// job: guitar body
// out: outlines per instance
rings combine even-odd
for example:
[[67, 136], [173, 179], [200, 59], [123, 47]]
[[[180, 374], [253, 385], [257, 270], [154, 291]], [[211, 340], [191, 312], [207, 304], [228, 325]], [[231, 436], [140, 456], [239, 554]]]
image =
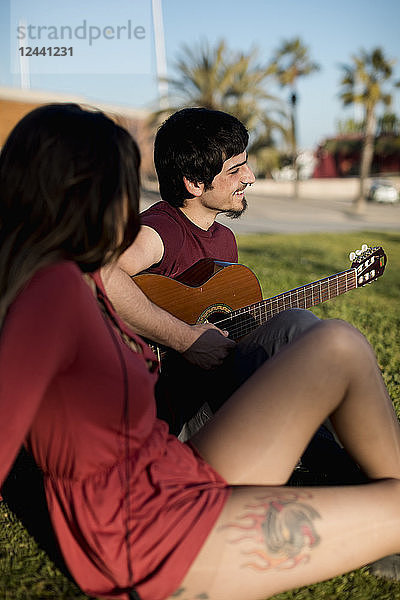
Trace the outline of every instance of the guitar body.
[[235, 310], [263, 300], [260, 285], [252, 271], [243, 265], [223, 262], [210, 259], [203, 259], [188, 269], [176, 280], [163, 276], [143, 273], [134, 277], [134, 281], [153, 302], [176, 317], [190, 324], [213, 322], [223, 313], [227, 314]]

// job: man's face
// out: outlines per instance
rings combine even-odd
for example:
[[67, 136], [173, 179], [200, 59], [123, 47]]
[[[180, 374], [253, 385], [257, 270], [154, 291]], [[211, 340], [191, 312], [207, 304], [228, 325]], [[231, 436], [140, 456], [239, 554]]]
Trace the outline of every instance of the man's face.
[[211, 188], [203, 192], [201, 199], [204, 206], [219, 213], [223, 212], [234, 218], [240, 216], [247, 206], [247, 202], [245, 198], [244, 191], [247, 185], [254, 183], [255, 177], [247, 162], [247, 151], [227, 159], [223, 164], [222, 170], [214, 177]]

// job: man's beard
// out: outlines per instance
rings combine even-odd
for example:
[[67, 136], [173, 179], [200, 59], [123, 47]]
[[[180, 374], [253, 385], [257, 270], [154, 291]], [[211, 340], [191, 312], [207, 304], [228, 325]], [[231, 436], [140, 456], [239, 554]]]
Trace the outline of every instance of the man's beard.
[[238, 210], [231, 210], [221, 211], [224, 215], [232, 219], [236, 219], [240, 218], [247, 208], [248, 204], [246, 199], [247, 198], [243, 197], [242, 208]]

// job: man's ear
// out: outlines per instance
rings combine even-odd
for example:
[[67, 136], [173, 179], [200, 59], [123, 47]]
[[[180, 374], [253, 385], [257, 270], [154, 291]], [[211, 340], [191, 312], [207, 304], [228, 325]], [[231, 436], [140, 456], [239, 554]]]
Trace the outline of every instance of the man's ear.
[[188, 192], [194, 196], [201, 196], [204, 190], [204, 183], [189, 181], [184, 175], [183, 180], [186, 188]]

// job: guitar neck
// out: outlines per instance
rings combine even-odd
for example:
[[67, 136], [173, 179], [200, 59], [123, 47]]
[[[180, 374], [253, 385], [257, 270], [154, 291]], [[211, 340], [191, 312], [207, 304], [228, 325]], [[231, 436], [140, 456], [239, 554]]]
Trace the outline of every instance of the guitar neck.
[[329, 300], [357, 287], [357, 272], [355, 268], [350, 269], [330, 276], [261, 301], [246, 307], [233, 311], [215, 323], [219, 328], [228, 330], [230, 339], [236, 340], [249, 333], [273, 317], [286, 309], [295, 308], [307, 309]]

